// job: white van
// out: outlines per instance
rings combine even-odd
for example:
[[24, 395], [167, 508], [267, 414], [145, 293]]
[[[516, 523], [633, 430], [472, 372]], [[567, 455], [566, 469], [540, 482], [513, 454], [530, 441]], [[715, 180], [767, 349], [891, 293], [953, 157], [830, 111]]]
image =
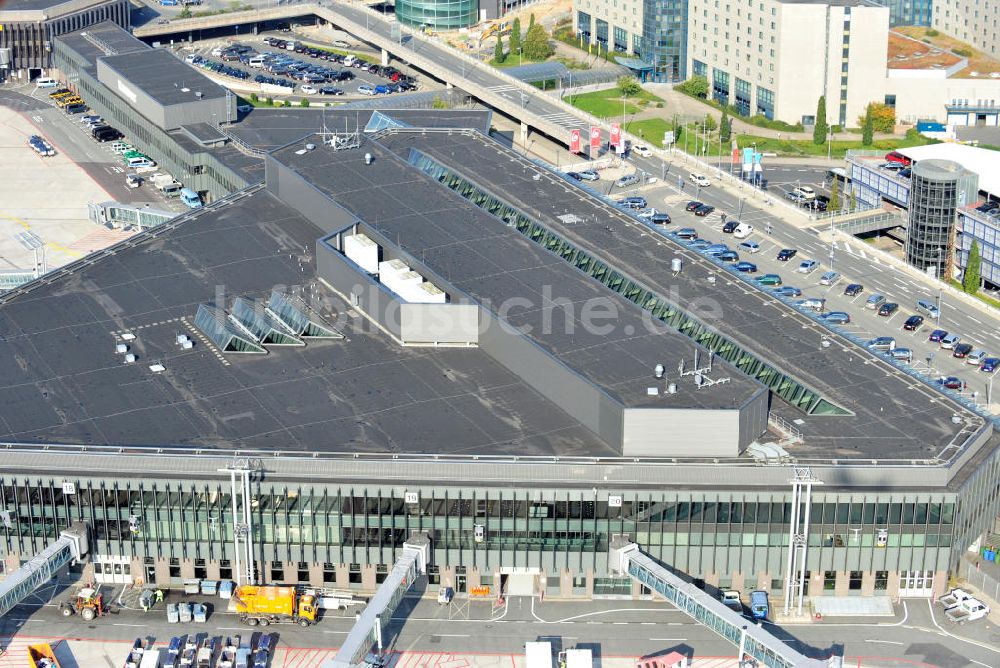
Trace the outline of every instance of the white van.
[[734, 229], [733, 233], [734, 237], [739, 238], [745, 238], [749, 236], [754, 230], [753, 226], [747, 223], [741, 223]]
[[56, 79], [50, 78], [40, 78], [35, 81], [36, 88], [52, 88], [56, 87], [60, 84]]
[[134, 158], [129, 158], [126, 166], [131, 169], [134, 169], [142, 167], [155, 167], [156, 163], [148, 158], [140, 157], [132, 157]]
[[350, 54], [346, 56], [345, 55], [343, 63], [345, 66], [352, 67], [358, 62], [358, 58], [352, 54]]
[[257, 55], [249, 59], [248, 66], [255, 68], [261, 68], [266, 61], [265, 57], [261, 55]]

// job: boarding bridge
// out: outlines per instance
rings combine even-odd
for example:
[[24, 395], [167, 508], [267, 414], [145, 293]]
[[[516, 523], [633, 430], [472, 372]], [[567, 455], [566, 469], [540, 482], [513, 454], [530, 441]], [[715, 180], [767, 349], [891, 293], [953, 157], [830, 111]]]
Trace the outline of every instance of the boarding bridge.
[[828, 660], [811, 659], [796, 651], [762, 627], [730, 609], [714, 597], [674, 574], [639, 549], [638, 545], [617, 538], [612, 542], [609, 566], [661, 595], [700, 624], [706, 626], [739, 647], [738, 659], [742, 662], [745, 657], [750, 657], [760, 665], [772, 668], [839, 668], [842, 664], [842, 657], [833, 657]]
[[88, 532], [85, 524], [75, 524], [62, 532], [56, 541], [0, 582], [0, 617], [6, 614], [41, 586], [47, 583], [65, 566], [76, 560], [81, 559], [88, 551]]
[[430, 542], [427, 534], [417, 534], [403, 544], [403, 551], [386, 578], [369, 601], [368, 605], [360, 615], [334, 658], [323, 663], [321, 668], [355, 668], [366, 665], [366, 659], [374, 649], [381, 653], [385, 648], [385, 632], [399, 603], [420, 574], [425, 573], [430, 555]]

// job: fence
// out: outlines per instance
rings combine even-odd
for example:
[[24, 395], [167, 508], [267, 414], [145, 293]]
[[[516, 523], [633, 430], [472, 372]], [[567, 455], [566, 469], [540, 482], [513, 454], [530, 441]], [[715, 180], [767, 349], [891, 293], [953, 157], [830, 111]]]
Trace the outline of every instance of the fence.
[[995, 601], [1000, 602], [1000, 583], [995, 579], [984, 571], [976, 567], [976, 564], [971, 563], [967, 563], [967, 571], [964, 579], [973, 587], [980, 592], [990, 597]]

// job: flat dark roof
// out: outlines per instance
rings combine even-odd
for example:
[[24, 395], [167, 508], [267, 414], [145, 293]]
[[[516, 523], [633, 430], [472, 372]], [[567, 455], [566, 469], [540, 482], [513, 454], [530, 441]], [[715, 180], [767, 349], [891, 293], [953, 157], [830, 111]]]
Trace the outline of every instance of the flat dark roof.
[[96, 65], [97, 59], [107, 55], [100, 45], [105, 46], [116, 54], [124, 54], [152, 50], [149, 46], [115, 23], [110, 21], [105, 21], [89, 27], [85, 30], [59, 35], [53, 39], [63, 42], [79, 55], [88, 60], [93, 69]]
[[[0, 18], [5, 11], [38, 11], [56, 8], [67, 3], [67, 0], [5, 0], [0, 6]], [[88, 7], [104, 4], [111, 4], [106, 0], [93, 0]]]
[[156, 48], [119, 55], [107, 56], [101, 59], [107, 66], [140, 89], [160, 104], [166, 106], [199, 100], [196, 93], [201, 93], [201, 100], [225, 98], [228, 91], [185, 63], [165, 49]]
[[[554, 285], [572, 299], [584, 299], [605, 289], [564, 262], [487, 216], [451, 192], [408, 169], [404, 160], [415, 147], [506, 200], [565, 238], [662, 295], [676, 295], [680, 305], [697, 315], [696, 304], [708, 305], [722, 317], [701, 319], [725, 336], [815, 390], [834, 403], [855, 413], [849, 416], [806, 415], [775, 397], [771, 408], [803, 433], [806, 444], [795, 447], [794, 456], [895, 459], [952, 458], [954, 449], [942, 454], [964, 426], [951, 421], [955, 414], [980, 425], [983, 420], [927, 385], [905, 374], [765, 293], [751, 286], [569, 181], [474, 133], [426, 133], [400, 131], [369, 142], [359, 151], [316, 150], [297, 157], [297, 144], [275, 152], [275, 157], [288, 163], [370, 225], [399, 242], [412, 257], [424, 259], [447, 280], [478, 298], [501, 299], [509, 295], [524, 295], [538, 303], [538, 285]], [[691, 342], [680, 336], [622, 338], [592, 337], [578, 330], [577, 335], [538, 337], [539, 343], [602, 385], [610, 388], [633, 387], [656, 360], [665, 360], [668, 372], [675, 369], [680, 356], [693, 362]], [[639, 315], [637, 307], [620, 299], [622, 324]], [[510, 319], [516, 324], [537, 323], [535, 313], [514, 311]], [[669, 266], [673, 257], [683, 257], [685, 269], [676, 277]], [[372, 166], [363, 165], [366, 151], [378, 155]], [[558, 218], [568, 213], [577, 217], [570, 225]], [[824, 336], [834, 343], [828, 349], [820, 346]], [[718, 278], [714, 286], [707, 281], [710, 274]]]
[[[711, 378], [729, 378], [729, 382], [698, 388], [692, 374], [677, 380], [677, 394], [664, 394], [663, 382], [654, 381], [653, 368], [661, 362], [675, 375], [681, 359], [693, 370], [698, 348], [690, 339], [645, 319], [634, 305], [527, 239], [495, 218], [433, 182], [391, 152], [407, 145], [423, 145], [423, 138], [448, 133], [420, 133], [387, 138], [384, 145], [366, 140], [360, 150], [334, 151], [325, 146], [300, 156], [298, 142], [272, 154], [410, 255], [414, 264], [423, 264], [438, 275], [432, 282], [454, 286], [522, 331], [548, 353], [628, 407], [736, 409], [761, 390], [762, 386], [717, 359]], [[651, 397], [646, 391], [656, 385], [661, 394]], [[370, 166], [365, 160], [367, 152], [376, 157]], [[702, 354], [700, 361], [707, 367], [708, 357]], [[495, 152], [490, 159], [504, 161]]]
[[[479, 349], [399, 347], [314, 281], [311, 250], [321, 231], [263, 190], [217, 211], [210, 210], [155, 237], [143, 236], [135, 245], [18, 296], [0, 306], [0, 337], [6, 354], [0, 356], [0, 441], [130, 445], [201, 445], [207, 448], [244, 448], [334, 451], [473, 454], [613, 456], [615, 451]], [[265, 299], [275, 285], [298, 286], [322, 298], [321, 316], [348, 337], [342, 341], [311, 341], [305, 348], [273, 348], [269, 355], [219, 355], [190, 327], [199, 303], [215, 301], [218, 285], [230, 303], [237, 295]], [[115, 351], [117, 333], [127, 329], [138, 337], [128, 344], [139, 360], [127, 366]], [[174, 341], [185, 332], [197, 342], [192, 350], [182, 350]], [[167, 370], [155, 375], [148, 367], [161, 362]]]
[[[303, 109], [293, 110], [255, 108], [238, 122], [227, 127], [228, 131], [250, 145], [263, 150], [278, 148], [309, 135], [326, 130], [338, 132], [351, 132], [364, 129], [375, 109]], [[415, 127], [427, 127], [431, 128], [450, 127], [475, 129], [488, 135], [491, 122], [492, 111], [484, 108], [443, 110], [423, 109], [378, 109], [380, 113]]]

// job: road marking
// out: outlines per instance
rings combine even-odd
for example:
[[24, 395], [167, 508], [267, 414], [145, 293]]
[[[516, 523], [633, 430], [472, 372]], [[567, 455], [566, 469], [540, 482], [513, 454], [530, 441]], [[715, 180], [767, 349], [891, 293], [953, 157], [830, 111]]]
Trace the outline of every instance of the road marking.
[[456, 637], [454, 638], [463, 637], [471, 637], [467, 634], [443, 634], [435, 633], [430, 635], [444, 638], [451, 637]]
[[983, 323], [974, 317], [970, 315], [971, 316], [967, 316], [968, 318], [974, 322], [975, 322], [980, 325], [984, 324]]
[[888, 644], [899, 645], [901, 646], [905, 644], [903, 642], [886, 640], [872, 639], [865, 639], [865, 642], [874, 643], [883, 643]]
[[112, 625], [124, 627], [142, 627], [149, 626], [146, 624], [135, 624], [117, 623], [113, 623]]

